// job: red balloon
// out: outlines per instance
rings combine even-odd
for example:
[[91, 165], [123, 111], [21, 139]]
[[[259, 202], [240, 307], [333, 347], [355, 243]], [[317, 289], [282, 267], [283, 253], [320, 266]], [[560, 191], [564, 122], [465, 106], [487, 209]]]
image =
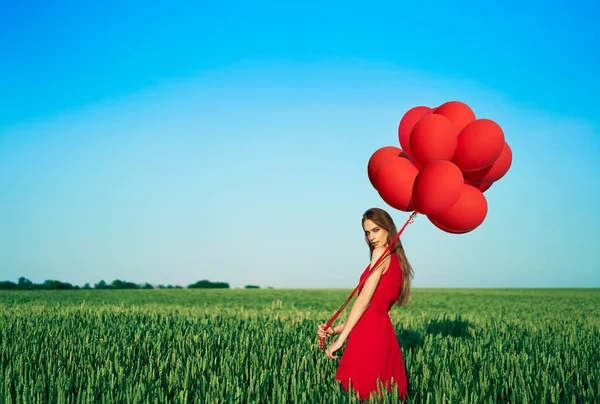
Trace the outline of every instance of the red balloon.
[[491, 120], [487, 119], [478, 119], [467, 125], [458, 135], [456, 150], [452, 160], [462, 171], [472, 171], [481, 170], [490, 166], [496, 161], [502, 152], [505, 142], [504, 133], [498, 124]]
[[428, 216], [429, 221], [437, 227], [442, 230], [449, 233], [455, 234], [459, 234], [466, 233], [463, 231], [455, 231], [451, 229], [445, 227], [435, 220], [432, 216]]
[[457, 101], [451, 101], [445, 103], [441, 105], [432, 112], [436, 114], [442, 115], [449, 119], [453, 124], [456, 128], [457, 134], [465, 127], [476, 119], [475, 115], [471, 108], [467, 104]]
[[503, 177], [508, 171], [512, 163], [512, 151], [508, 144], [505, 141], [501, 154], [492, 165], [481, 170], [464, 172], [465, 179], [471, 182], [480, 184], [485, 183], [492, 183]]
[[426, 215], [434, 215], [443, 212], [455, 204], [460, 196], [464, 181], [463, 175], [459, 168], [451, 162], [443, 160], [437, 160], [424, 167], [418, 174], [414, 182], [413, 191], [413, 204], [416, 211]]
[[396, 157], [388, 160], [381, 165], [376, 176], [377, 190], [382, 199], [389, 205], [394, 208], [406, 212], [413, 211], [412, 198], [412, 192], [415, 179], [419, 171], [408, 158]]
[[430, 219], [434, 224], [437, 223], [442, 227], [456, 233], [466, 233], [471, 231], [478, 227], [484, 220], [487, 214], [488, 209], [487, 200], [481, 191], [474, 187], [468, 184], [463, 184], [461, 193], [459, 198], [455, 204], [445, 211], [431, 217]]
[[410, 138], [411, 132], [414, 126], [424, 115], [429, 114], [434, 110], [430, 107], [424, 106], [417, 106], [408, 110], [403, 116], [399, 124], [398, 131], [398, 136], [400, 145], [402, 149], [412, 156], [410, 146]]
[[429, 163], [436, 160], [446, 160], [450, 161], [455, 153], [457, 144], [457, 133], [452, 123], [445, 117], [441, 115], [429, 114], [420, 119], [415, 125], [410, 136], [410, 145], [411, 155], [414, 163], [417, 168], [421, 169]]
[[397, 157], [401, 157], [410, 159], [407, 153], [397, 147], [391, 146], [386, 146], [380, 148], [374, 152], [369, 160], [367, 170], [368, 168], [368, 177], [371, 183], [375, 189], [377, 189], [376, 176], [377, 171], [382, 164], [391, 158]]
[[491, 187], [493, 183], [492, 182], [488, 183], [474, 183], [465, 179], [465, 183], [473, 186], [479, 190], [483, 193]]

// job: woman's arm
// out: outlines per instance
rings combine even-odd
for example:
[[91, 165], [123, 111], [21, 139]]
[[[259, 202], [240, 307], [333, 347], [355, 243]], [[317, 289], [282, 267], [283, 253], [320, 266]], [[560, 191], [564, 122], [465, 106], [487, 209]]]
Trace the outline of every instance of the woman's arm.
[[344, 323], [342, 323], [337, 326], [333, 327], [334, 332], [336, 335], [341, 333], [344, 329], [345, 325], [345, 321]]
[[[351, 331], [368, 307], [381, 277], [383, 270], [389, 266], [390, 261], [389, 256], [382, 260], [379, 266], [368, 278], [364, 284], [362, 289], [352, 307], [346, 322], [340, 325], [342, 328], [338, 341], [345, 342]], [[385, 249], [386, 248], [376, 248], [372, 255], [371, 268], [373, 267]]]
[[340, 325], [329, 327], [328, 326], [327, 331], [323, 331], [325, 328], [326, 324], [321, 324], [320, 327], [321, 327], [319, 331], [318, 330], [318, 335], [321, 337], [337, 335], [341, 333], [344, 329], [345, 323], [338, 324]]

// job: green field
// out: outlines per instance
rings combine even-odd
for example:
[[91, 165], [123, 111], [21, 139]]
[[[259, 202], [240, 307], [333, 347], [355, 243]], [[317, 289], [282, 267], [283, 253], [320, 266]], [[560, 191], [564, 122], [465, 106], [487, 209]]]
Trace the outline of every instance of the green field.
[[[329, 319], [347, 298], [351, 290], [281, 290], [275, 289], [233, 290], [148, 290], [0, 291], [0, 403], [116, 403], [120, 402], [163, 403], [321, 403], [356, 402], [332, 382], [337, 364], [318, 349], [316, 325]], [[589, 403], [600, 402], [600, 289], [451, 290], [415, 289], [410, 303], [404, 308], [395, 307], [390, 313], [402, 350], [409, 380], [408, 403]], [[350, 310], [348, 306], [339, 318], [344, 320]]]

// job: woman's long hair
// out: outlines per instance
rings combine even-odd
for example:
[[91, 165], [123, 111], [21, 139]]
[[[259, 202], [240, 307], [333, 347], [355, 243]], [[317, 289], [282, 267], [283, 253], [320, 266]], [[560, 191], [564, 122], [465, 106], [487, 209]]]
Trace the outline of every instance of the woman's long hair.
[[[395, 253], [399, 261], [402, 274], [402, 282], [400, 294], [397, 304], [403, 307], [410, 300], [410, 294], [411, 282], [414, 274], [411, 266], [407, 258], [403, 247], [399, 237], [390, 248], [390, 252]], [[387, 243], [389, 245], [398, 232], [392, 218], [385, 210], [378, 208], [370, 208], [363, 215], [362, 220], [363, 230], [365, 220], [370, 220], [379, 226], [385, 229], [388, 233], [388, 238]], [[374, 246], [369, 241], [365, 234], [365, 239], [369, 248], [371, 257], [374, 250]]]

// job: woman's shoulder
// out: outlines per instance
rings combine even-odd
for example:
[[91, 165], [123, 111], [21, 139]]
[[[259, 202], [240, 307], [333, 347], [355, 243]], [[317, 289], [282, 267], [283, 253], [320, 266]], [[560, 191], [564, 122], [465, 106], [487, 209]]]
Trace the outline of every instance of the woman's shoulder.
[[390, 256], [391, 252], [390, 250], [386, 251], [387, 248], [385, 247], [375, 247], [373, 251], [371, 256], [372, 260], [378, 260], [384, 253], [385, 252], [386, 253], [386, 257], [383, 259], [387, 259]]
[[[387, 252], [385, 247], [378, 247], [373, 250], [371, 257], [371, 264], [372, 266], [379, 262], [378, 268], [379, 267], [387, 269], [388, 266], [390, 262], [390, 256], [393, 255], [389, 249]], [[382, 256], [385, 252], [385, 256], [382, 257]]]

